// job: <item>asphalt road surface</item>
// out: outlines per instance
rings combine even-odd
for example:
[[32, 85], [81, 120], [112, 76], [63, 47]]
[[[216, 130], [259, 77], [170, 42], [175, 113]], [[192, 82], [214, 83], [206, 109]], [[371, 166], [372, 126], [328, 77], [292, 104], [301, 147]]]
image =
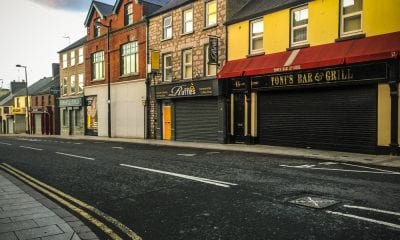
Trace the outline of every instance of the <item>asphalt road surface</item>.
[[400, 169], [378, 167], [256, 154], [184, 148], [168, 147], [113, 142], [79, 141], [45, 138], [0, 137], [0, 162], [9, 164], [37, 179], [93, 206], [120, 221], [146, 240], [185, 239], [244, 239], [248, 240], [259, 239], [400, 239]]

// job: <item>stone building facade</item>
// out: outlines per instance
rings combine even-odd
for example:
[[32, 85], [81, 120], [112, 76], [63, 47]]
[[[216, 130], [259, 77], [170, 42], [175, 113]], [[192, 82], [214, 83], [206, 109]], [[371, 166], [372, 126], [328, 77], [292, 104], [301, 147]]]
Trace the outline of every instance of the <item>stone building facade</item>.
[[[150, 137], [169, 140], [217, 142], [225, 142], [225, 132], [226, 100], [222, 91], [222, 84], [217, 80], [216, 74], [226, 62], [226, 29], [224, 25], [228, 15], [232, 15], [245, 1], [214, 0], [210, 1], [199, 0], [195, 1], [179, 1], [173, 0], [150, 17], [149, 22], [149, 50], [153, 64], [156, 57], [160, 64], [160, 69], [153, 69], [150, 80], [151, 88], [151, 105], [149, 129]], [[215, 51], [217, 58], [215, 63], [210, 63], [209, 51]], [[209, 49], [210, 41], [215, 41], [214, 50]]]
[[71, 135], [84, 135], [85, 127], [84, 114], [83, 87], [84, 89], [85, 74], [86, 36], [59, 51], [60, 66], [60, 94], [59, 102], [60, 112], [60, 134], [64, 136]]

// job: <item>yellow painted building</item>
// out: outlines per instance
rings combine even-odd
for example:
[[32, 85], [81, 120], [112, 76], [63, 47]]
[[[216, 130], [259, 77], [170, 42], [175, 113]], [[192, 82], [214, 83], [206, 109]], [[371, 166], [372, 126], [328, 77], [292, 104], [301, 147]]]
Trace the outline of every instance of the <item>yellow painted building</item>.
[[28, 103], [26, 100], [26, 96], [15, 96], [14, 99], [14, 104], [12, 108], [12, 113], [14, 121], [14, 132], [12, 133], [27, 133], [29, 128], [28, 123], [29, 122], [28, 117], [27, 104], [26, 106], [27, 102], [29, 107], [30, 103], [30, 97], [28, 97]]
[[400, 25], [399, 2], [395, 0], [376, 1], [372, 0], [294, 0], [290, 1], [251, 1], [232, 18], [227, 20], [227, 33], [228, 39], [227, 54], [228, 62], [219, 74], [219, 78], [227, 81], [227, 97], [231, 99], [228, 131], [231, 142], [244, 137], [248, 143], [330, 149], [347, 151], [397, 154], [400, 140], [398, 99], [399, 85]]

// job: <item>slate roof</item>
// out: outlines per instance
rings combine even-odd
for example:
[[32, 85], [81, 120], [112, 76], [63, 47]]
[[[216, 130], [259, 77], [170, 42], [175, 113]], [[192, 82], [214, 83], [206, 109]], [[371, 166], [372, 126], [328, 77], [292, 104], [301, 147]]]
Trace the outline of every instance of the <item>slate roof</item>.
[[180, 7], [190, 3], [194, 2], [194, 0], [170, 0], [168, 3], [158, 10], [149, 16], [152, 17], [153, 17], [164, 13]]
[[[165, 5], [172, 0], [142, 0], [141, 2], [150, 4], [151, 5], [155, 5], [154, 7], [150, 7], [155, 9], [157, 9], [156, 10]], [[113, 13], [116, 14], [122, 2], [122, 0], [117, 0], [114, 5], [113, 9]], [[145, 3], [144, 5], [146, 5]]]
[[85, 21], [84, 25], [87, 27], [89, 23], [89, 21], [94, 11], [96, 10], [102, 18], [104, 18], [108, 16], [113, 14], [113, 11], [114, 5], [110, 5], [105, 3], [93, 0], [92, 2], [86, 18]]
[[87, 40], [87, 37], [85, 36], [75, 42], [71, 44], [63, 49], [57, 52], [60, 53], [76, 48], [85, 44]]
[[250, 19], [265, 15], [266, 14], [288, 8], [308, 2], [313, 0], [261, 0], [263, 1], [257, 0], [250, 0], [243, 8], [233, 15], [233, 17], [227, 20], [226, 24], [231, 24]]
[[15, 96], [22, 96], [26, 94], [26, 89], [24, 88], [19, 90], [14, 94], [10, 94], [5, 98], [0, 101], [0, 106], [10, 106], [14, 105], [14, 100], [13, 100]]

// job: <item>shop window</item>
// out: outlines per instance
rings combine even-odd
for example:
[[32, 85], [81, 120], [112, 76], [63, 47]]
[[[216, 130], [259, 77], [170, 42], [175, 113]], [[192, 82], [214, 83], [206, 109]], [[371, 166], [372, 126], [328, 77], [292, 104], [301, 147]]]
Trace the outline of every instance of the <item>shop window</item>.
[[170, 39], [172, 38], [172, 16], [168, 16], [163, 18], [163, 40]]
[[192, 77], [192, 51], [190, 48], [189, 50], [184, 50], [182, 53], [183, 62], [182, 60], [183, 69], [183, 79], [191, 79]]
[[217, 3], [215, 0], [213, 1], [209, 1], [205, 3], [205, 27], [209, 27], [217, 25]]
[[363, 4], [362, 0], [341, 0], [341, 21], [340, 28], [341, 37], [349, 36], [358, 34], [362, 33], [362, 14]]
[[76, 90], [76, 79], [75, 75], [72, 75], [70, 78], [70, 94], [75, 94]]
[[104, 78], [104, 51], [99, 51], [101, 52], [97, 52], [92, 55], [92, 80], [103, 80]]
[[[94, 24], [93, 27], [94, 25], [94, 35], [95, 39], [96, 37], [100, 37], [101, 33], [101, 26], [99, 25]], [[100, 18], [96, 18], [95, 21], [96, 22], [100, 23]]]
[[185, 34], [193, 32], [193, 9], [188, 9], [184, 11], [183, 12], [183, 33]]
[[263, 19], [256, 19], [258, 20], [251, 21], [250, 24], [250, 52], [251, 54], [256, 53], [263, 52], [263, 42], [264, 28], [264, 24]]
[[163, 56], [163, 81], [167, 82], [171, 82], [172, 80], [172, 54], [166, 54], [164, 55]]
[[74, 50], [70, 52], [70, 58], [71, 64], [70, 62], [71, 66], [74, 66], [76, 62], [75, 55], [75, 51]]
[[217, 65], [215, 64], [210, 64], [209, 61], [209, 44], [205, 45], [205, 51], [204, 49], [205, 57], [204, 55], [205, 63], [205, 75], [208, 76], [215, 76], [217, 72]]
[[291, 46], [297, 46], [307, 44], [308, 40], [307, 33], [308, 35], [308, 6], [304, 6], [294, 9], [292, 9], [291, 14]]
[[78, 109], [73, 110], [75, 111], [75, 118], [74, 121], [75, 119], [74, 123], [75, 121], [75, 126], [79, 126], [80, 112], [80, 110]]
[[125, 26], [130, 25], [133, 23], [133, 4], [131, 3], [125, 5], [124, 14], [124, 22]]
[[79, 57], [78, 64], [80, 64], [84, 62], [83, 49], [83, 47], [81, 47], [81, 49], [80, 47], [78, 51]]
[[67, 54], [66, 52], [64, 55], [63, 53], [62, 59], [63, 57], [63, 62], [62, 63], [63, 69], [67, 68], [68, 67]]
[[122, 75], [127, 75], [131, 74], [138, 73], [139, 64], [138, 61], [139, 61], [138, 54], [138, 43], [139, 42], [135, 41], [134, 42], [130, 42], [121, 46], [121, 71]]

